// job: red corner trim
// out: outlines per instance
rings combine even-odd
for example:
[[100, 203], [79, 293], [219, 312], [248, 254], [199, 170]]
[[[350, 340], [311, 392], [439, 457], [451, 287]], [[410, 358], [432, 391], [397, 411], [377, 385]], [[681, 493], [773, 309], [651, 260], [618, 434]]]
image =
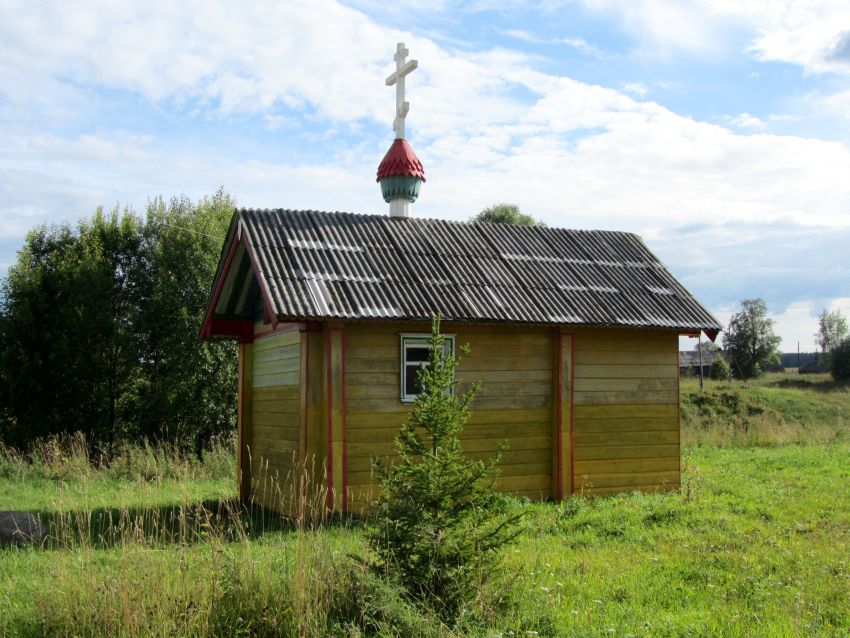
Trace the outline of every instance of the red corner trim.
[[[558, 338], [557, 399], [558, 404], [557, 411], [558, 424], [557, 449], [556, 457], [557, 461], [556, 477], [557, 483], [557, 490], [556, 495], [558, 500], [562, 500], [565, 496], [563, 486], [563, 438], [569, 435], [570, 447], [570, 483], [569, 494], [575, 493], [574, 449], [574, 381], [575, 359], [575, 333], [559, 333]], [[566, 336], [570, 336], [570, 351], [569, 368], [566, 372], [569, 376], [570, 385], [569, 398], [569, 431], [565, 433], [563, 421], [564, 414], [563, 407], [563, 383], [565, 379], [564, 375], [563, 342]]]
[[[303, 416], [303, 461], [305, 465], [305, 471], [308, 470], [309, 458], [309, 440], [308, 442], [309, 408], [308, 385], [310, 381], [310, 338], [301, 337], [302, 343], [303, 361], [302, 373], [300, 379], [301, 386], [300, 391], [301, 397], [300, 397]], [[305, 483], [305, 497], [307, 487]]]
[[332, 348], [333, 341], [332, 336], [332, 332], [329, 328], [326, 332], [326, 345], [325, 347], [327, 360], [326, 365], [327, 387], [326, 410], [326, 426], [327, 456], [326, 464], [327, 482], [327, 508], [332, 511], [334, 506], [333, 495], [333, 412], [332, 408], [333, 402]]
[[556, 465], [555, 476], [556, 490], [555, 497], [558, 501], [562, 500], [562, 448], [563, 426], [562, 393], [562, 374], [563, 364], [562, 360], [563, 344], [563, 334], [559, 332], [557, 346], [557, 366], [556, 383], [557, 391], [556, 395], [557, 407]]
[[681, 487], [682, 458], [681, 437], [681, 368], [678, 361], [678, 342], [677, 345], [677, 360], [676, 365], [677, 375], [676, 379], [677, 383], [677, 398], [676, 402], [677, 414], [677, 440], [679, 460], [678, 466], [679, 486]]
[[341, 425], [342, 441], [342, 504], [343, 512], [348, 512], [347, 465], [347, 418], [346, 414], [347, 410], [346, 403], [346, 333], [344, 328], [340, 328], [341, 334], [341, 382], [340, 386], [341, 398], [341, 417], [342, 421]]
[[570, 380], [570, 472], [570, 493], [574, 495], [575, 489], [575, 472], [574, 468], [575, 460], [574, 429], [574, 408], [575, 364], [575, 334], [571, 334]]

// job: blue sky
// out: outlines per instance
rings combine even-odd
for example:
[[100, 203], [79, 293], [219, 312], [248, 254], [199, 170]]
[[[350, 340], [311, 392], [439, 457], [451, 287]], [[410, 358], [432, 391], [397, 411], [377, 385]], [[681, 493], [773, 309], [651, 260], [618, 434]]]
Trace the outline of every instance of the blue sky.
[[0, 273], [11, 264], [27, 230], [37, 224], [71, 221], [90, 215], [97, 205], [143, 208], [148, 197], [182, 194], [198, 198], [223, 186], [244, 206], [386, 212], [373, 174], [392, 137], [394, 91], [384, 85], [397, 41], [405, 41], [420, 68], [408, 77], [407, 133], [429, 176], [413, 215], [463, 220], [489, 204], [508, 200], [553, 226], [626, 230], [639, 233], [681, 281], [725, 322], [744, 297], [765, 297], [787, 349], [812, 349], [817, 315], [822, 308], [850, 308], [850, 3], [843, 1], [722, 0], [708, 1], [618, 0], [433, 2], [253, 2], [80, 0], [75, 3], [1, 1], [0, 56]]

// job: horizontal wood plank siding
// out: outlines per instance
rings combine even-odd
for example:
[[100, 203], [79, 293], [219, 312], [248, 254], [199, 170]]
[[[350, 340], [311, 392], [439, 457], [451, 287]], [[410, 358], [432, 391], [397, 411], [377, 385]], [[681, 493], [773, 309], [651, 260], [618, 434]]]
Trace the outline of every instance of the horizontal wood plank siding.
[[[551, 449], [552, 443], [553, 386], [552, 367], [555, 330], [547, 328], [452, 325], [444, 322], [443, 333], [455, 335], [457, 347], [469, 343], [470, 351], [462, 360], [457, 372], [460, 392], [467, 390], [473, 382], [481, 382], [481, 390], [471, 407], [473, 414], [463, 434], [464, 449], [476, 458], [485, 458], [496, 451], [501, 442], [507, 444], [497, 485], [499, 489], [543, 499], [551, 495], [552, 479]], [[373, 465], [374, 460], [392, 461], [393, 441], [411, 408], [400, 401], [400, 333], [430, 333], [430, 325], [405, 323], [369, 324], [346, 324], [346, 371], [345, 384], [348, 487], [354, 509], [368, 495], [376, 495]]]
[[573, 417], [573, 467], [575, 491], [582, 494], [603, 495], [620, 491], [669, 489], [678, 488], [680, 463], [678, 403], [678, 337], [674, 332], [661, 330], [618, 330], [575, 328], [575, 371]]
[[292, 499], [294, 462], [300, 453], [300, 399], [301, 333], [296, 329], [269, 334], [256, 339], [253, 345], [252, 431], [250, 444], [253, 481], [252, 491], [255, 502], [267, 508], [283, 512]]
[[[678, 348], [676, 335], [672, 331], [654, 330], [597, 329], [563, 326], [562, 331], [572, 335], [571, 447], [567, 448], [575, 493], [598, 495], [631, 490], [674, 488], [679, 486]], [[459, 391], [466, 391], [474, 381], [482, 384], [463, 435], [465, 450], [475, 458], [486, 458], [506, 443], [497, 488], [533, 498], [552, 497], [555, 408], [555, 368], [558, 331], [549, 327], [444, 325], [444, 333], [455, 335], [458, 346], [468, 343], [471, 349], [458, 367]], [[257, 337], [252, 345], [249, 436], [254, 500], [268, 507], [280, 510], [290, 488], [294, 462], [304, 451], [303, 431], [306, 426], [313, 434], [315, 451], [326, 457], [327, 379], [316, 364], [310, 374], [316, 423], [306, 425], [301, 414], [304, 336], [293, 326]], [[345, 382], [331, 385], [344, 387], [344, 443], [336, 449], [335, 469], [346, 476], [351, 508], [360, 511], [365, 494], [376, 495], [374, 462], [392, 462], [394, 439], [411, 406], [400, 401], [400, 333], [429, 333], [427, 324], [389, 323], [345, 323]], [[324, 364], [324, 350], [317, 348], [317, 364]], [[323, 345], [325, 334], [316, 343]]]

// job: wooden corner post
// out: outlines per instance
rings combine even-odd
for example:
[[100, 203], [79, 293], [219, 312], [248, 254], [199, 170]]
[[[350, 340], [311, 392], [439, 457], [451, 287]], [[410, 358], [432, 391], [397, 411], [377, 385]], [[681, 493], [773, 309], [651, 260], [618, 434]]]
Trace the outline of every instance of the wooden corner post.
[[324, 384], [325, 336], [321, 324], [305, 324], [301, 331], [301, 379], [300, 384], [302, 431], [300, 438], [302, 443], [299, 447], [300, 457], [304, 462], [307, 482], [306, 488], [312, 496], [316, 490], [323, 489], [325, 482], [325, 463], [327, 456], [327, 443], [325, 435], [325, 414], [324, 405], [326, 384]]
[[556, 338], [555, 369], [555, 424], [553, 442], [553, 498], [559, 501], [572, 494], [574, 490], [573, 465], [573, 447], [572, 442], [573, 422], [573, 344], [574, 338], [572, 334], [559, 332]]
[[346, 343], [344, 325], [328, 324], [325, 331], [326, 377], [327, 396], [326, 400], [328, 508], [334, 511], [347, 511], [347, 482], [345, 421], [346, 417], [345, 394], [345, 347]]
[[252, 479], [251, 464], [252, 421], [253, 377], [253, 343], [239, 343], [238, 374], [237, 429], [237, 484], [239, 498], [242, 503], [248, 503], [251, 493], [251, 483]]

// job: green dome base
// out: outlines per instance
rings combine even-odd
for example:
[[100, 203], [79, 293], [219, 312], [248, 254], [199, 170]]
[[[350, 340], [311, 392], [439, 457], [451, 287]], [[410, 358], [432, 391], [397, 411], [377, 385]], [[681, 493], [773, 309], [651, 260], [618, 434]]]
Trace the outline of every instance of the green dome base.
[[380, 180], [382, 195], [386, 203], [394, 199], [406, 199], [411, 202], [415, 202], [419, 195], [421, 183], [422, 179], [412, 176], [387, 176]]

